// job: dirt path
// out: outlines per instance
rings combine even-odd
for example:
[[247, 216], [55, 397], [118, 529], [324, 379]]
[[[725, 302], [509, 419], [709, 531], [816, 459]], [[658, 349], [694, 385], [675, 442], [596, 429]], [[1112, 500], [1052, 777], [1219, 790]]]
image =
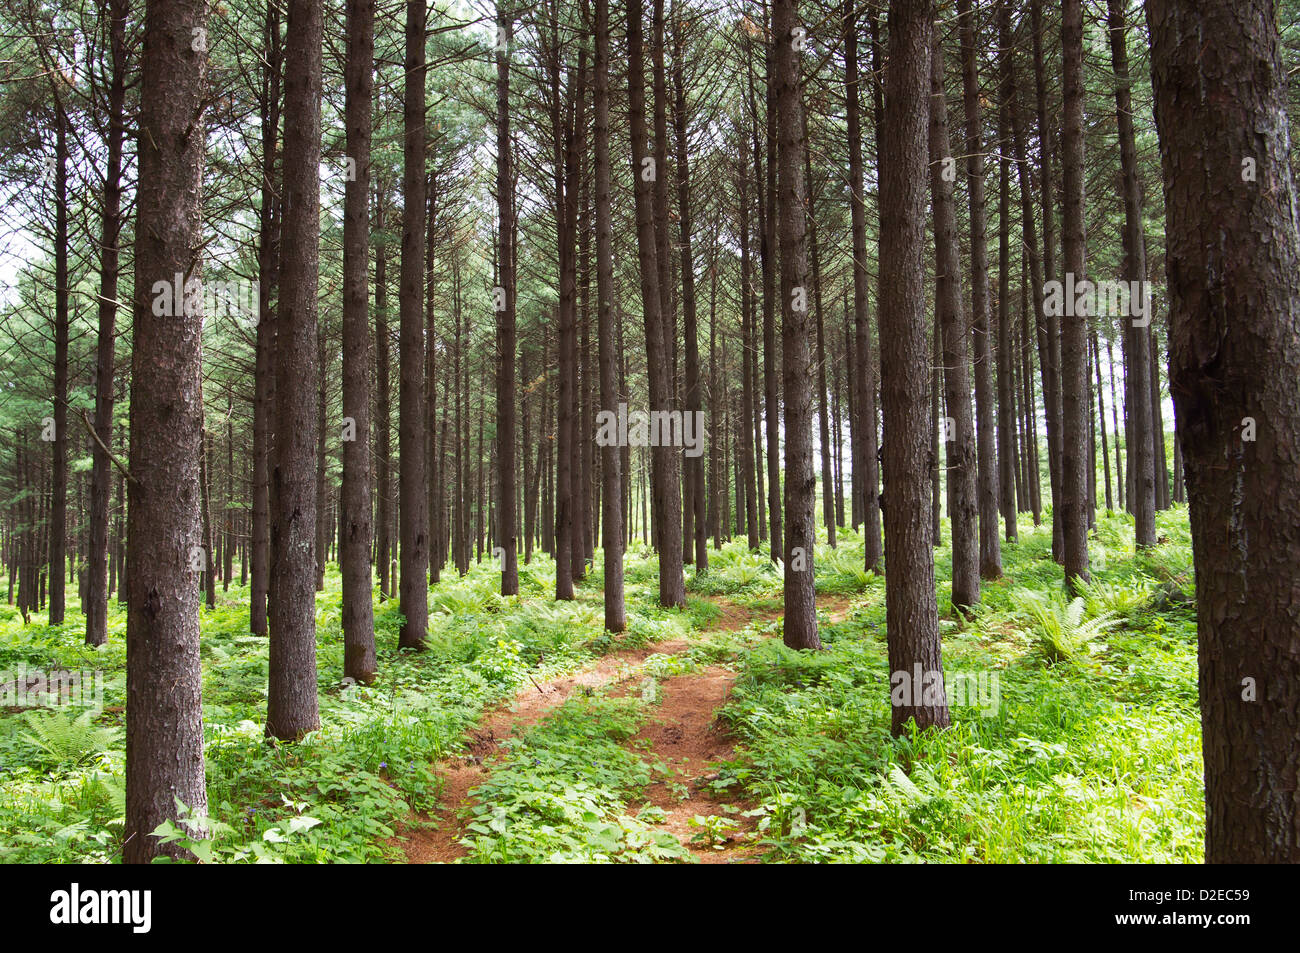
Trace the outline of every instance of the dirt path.
[[[725, 702], [737, 673], [715, 665], [664, 680], [658, 685], [662, 696], [638, 735], [628, 743], [648, 742], [648, 751], [676, 770], [675, 782], [690, 792], [679, 799], [665, 780], [654, 783], [646, 790], [646, 800], [664, 809], [668, 819], [661, 825], [703, 862], [716, 863], [747, 859], [753, 851], [739, 846], [745, 829], [734, 831], [720, 850], [690, 841], [699, 829], [689, 823], [694, 816], [721, 815], [723, 803], [734, 803], [734, 799], [720, 800], [706, 787], [711, 764], [734, 757], [734, 743], [715, 722], [715, 713]], [[492, 710], [469, 735], [465, 753], [440, 761], [436, 769], [444, 784], [438, 812], [420, 817], [437, 825], [410, 830], [401, 846], [409, 863], [451, 862], [468, 854], [459, 841], [465, 834], [462, 809], [474, 801], [469, 792], [483, 782], [502, 753], [500, 742], [531, 727], [580, 690], [628, 684], [651, 654], [679, 654], [691, 647], [689, 640], [675, 639], [604, 656], [580, 672], [539, 683], [530, 683], [516, 694], [512, 705]], [[755, 612], [720, 597], [710, 597], [722, 612], [707, 631], [738, 631], [754, 623], [779, 619], [780, 612]], [[848, 616], [850, 601], [843, 596], [823, 596], [818, 608], [830, 611], [833, 622]]]

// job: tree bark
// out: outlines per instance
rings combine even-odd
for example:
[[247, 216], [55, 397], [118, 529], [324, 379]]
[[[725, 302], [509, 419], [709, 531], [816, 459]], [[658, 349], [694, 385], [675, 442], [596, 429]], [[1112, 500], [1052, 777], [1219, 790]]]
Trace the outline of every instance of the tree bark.
[[954, 182], [945, 177], [945, 165], [952, 164], [944, 88], [942, 44], [937, 29], [933, 40], [930, 85], [931, 94], [929, 132], [930, 187], [934, 214], [937, 283], [935, 298], [941, 333], [943, 378], [947, 413], [953, 425], [944, 435], [952, 542], [952, 605], [961, 610], [980, 602], [979, 537], [974, 428], [970, 403], [970, 363], [967, 326], [962, 306], [961, 269], [954, 196]]
[[[653, 161], [645, 119], [644, 59], [640, 2], [627, 1], [628, 39], [629, 119], [641, 286], [647, 353], [647, 366], [651, 411], [671, 411], [670, 351], [661, 304], [658, 257], [654, 218], [654, 178], [666, 172]], [[658, 538], [660, 602], [664, 607], [683, 607], [686, 599], [682, 566], [681, 521], [677, 449], [669, 446], [651, 447], [653, 508]]]
[[280, 313], [277, 318], [276, 373], [276, 417], [271, 496], [271, 586], [269, 683], [266, 734], [290, 741], [318, 728], [315, 603], [317, 497], [315, 483], [317, 432], [315, 392], [317, 377], [317, 301], [319, 237], [320, 104], [322, 87], [323, 10], [321, 0], [290, 0], [288, 16], [285, 61], [285, 114], [294, 117], [285, 130]]
[[[1089, 580], [1087, 530], [1088, 438], [1086, 316], [1081, 315], [1065, 321], [1061, 333], [1062, 433], [1062, 467], [1061, 506], [1065, 580], [1072, 590]], [[1072, 275], [1076, 285], [1086, 280], [1086, 260], [1083, 101], [1084, 94], [1082, 73], [1083, 37], [1082, 0], [1063, 0], [1062, 34], [1064, 99], [1062, 149], [1064, 203], [1063, 226], [1063, 252], [1066, 275]]]
[[99, 441], [92, 441], [93, 464], [91, 482], [86, 617], [86, 645], [103, 645], [107, 640], [109, 522], [112, 466], [109, 456], [112, 446], [117, 301], [119, 270], [119, 245], [122, 224], [121, 203], [122, 148], [125, 137], [125, 92], [128, 58], [125, 35], [130, 0], [111, 0], [107, 13], [111, 66], [108, 94], [108, 122], [100, 244], [100, 273], [95, 382], [95, 408], [94, 429]]
[[890, 671], [910, 679], [916, 665], [926, 678], [940, 680], [929, 698], [903, 698], [892, 707], [891, 730], [897, 737], [913, 719], [918, 728], [947, 727], [950, 717], [942, 686], [941, 644], [939, 639], [927, 472], [931, 467], [925, 369], [929, 364], [925, 309], [923, 253], [931, 40], [933, 5], [929, 0], [899, 0], [889, 6], [889, 48], [885, 95], [884, 152], [889, 156], [881, 182], [881, 295], [880, 299], [881, 387], [885, 437], [883, 446], [885, 547], [888, 555], [886, 617]]
[[[609, 148], [609, 0], [595, 0], [595, 35], [594, 140], [598, 335], [600, 390], [600, 405], [603, 412], [617, 412], [618, 394], [618, 370], [613, 303], [614, 292], [610, 182], [611, 176]], [[604, 576], [604, 624], [607, 631], [617, 633], [625, 631], [623, 504], [621, 446], [608, 441], [601, 448], [601, 470], [603, 486], [602, 537]]]
[[[150, 2], [145, 11], [138, 146], [139, 180], [152, 185], [138, 193], [134, 293], [135, 332], [132, 360], [127, 592], [126, 800], [123, 861], [146, 864], [158, 855], [185, 856], [178, 844], [163, 845], [151, 833], [164, 821], [178, 819], [178, 800], [194, 814], [206, 814], [207, 802], [204, 772], [198, 594], [191, 558], [199, 538], [199, 457], [202, 431], [201, 354], [203, 316], [195, 266], [201, 244], [201, 187], [204, 152], [203, 117], [207, 56], [192, 49], [192, 30], [206, 28], [207, 0], [176, 0], [168, 3]], [[183, 275], [183, 300], [155, 315], [154, 283], [172, 284], [178, 272]]]
[[816, 617], [814, 560], [816, 539], [815, 510], [816, 479], [812, 450], [814, 376], [812, 342], [815, 329], [809, 308], [812, 296], [806, 246], [807, 220], [807, 184], [804, 179], [805, 135], [799, 60], [794, 31], [797, 24], [796, 0], [774, 0], [772, 8], [774, 103], [776, 114], [780, 192], [779, 197], [782, 321], [782, 379], [784, 394], [784, 513], [784, 644], [794, 649], [821, 649]]
[[1166, 196], [1167, 273], [1170, 293], [1171, 385], [1186, 477], [1196, 575], [1201, 710], [1206, 788], [1206, 859], [1207, 863], [1300, 862], [1300, 751], [1295, 744], [1295, 712], [1300, 709], [1300, 618], [1297, 614], [1295, 567], [1300, 557], [1300, 528], [1293, 516], [1300, 508], [1300, 392], [1300, 236], [1286, 116], [1287, 77], [1279, 50], [1276, 11], [1271, 0], [1204, 0], [1196, 5], [1149, 0], [1146, 16], [1152, 40], [1152, 74]]
[[376, 0], [347, 0], [347, 38], [345, 118], [348, 156], [355, 161], [356, 178], [345, 183], [343, 293], [343, 415], [353, 423], [352, 439], [342, 441], [342, 484], [340, 495], [343, 528], [340, 550], [342, 582], [342, 626], [344, 638], [344, 676], [368, 685], [376, 673], [371, 555], [373, 533], [371, 495], [371, 358], [368, 285], [369, 269], [369, 228], [368, 205], [371, 177], [371, 139], [373, 84], [374, 31]]
[[399, 647], [420, 648], [424, 646], [428, 623], [428, 572], [429, 552], [426, 485], [427, 477], [426, 415], [423, 290], [424, 286], [424, 258], [426, 123], [426, 0], [407, 0], [404, 104], [403, 201], [399, 304], [400, 326], [399, 351], [399, 503], [400, 571], [399, 598], [403, 619], [399, 637]]
[[998, 531], [999, 503], [999, 475], [997, 467], [992, 357], [989, 336], [989, 307], [986, 196], [980, 110], [980, 93], [976, 59], [976, 32], [970, 0], [959, 0], [958, 6], [963, 63], [963, 83], [968, 183], [970, 198], [972, 326], [977, 438], [977, 480], [980, 522], [980, 573], [984, 579], [996, 579], [1002, 575], [1000, 545]]
[[502, 550], [501, 595], [518, 595], [519, 589], [516, 526], [515, 419], [516, 391], [515, 370], [516, 336], [514, 253], [514, 182], [509, 108], [510, 66], [508, 45], [513, 33], [512, 14], [503, 0], [497, 0], [497, 160], [496, 179], [499, 225], [499, 271], [504, 300], [498, 310], [498, 332], [497, 431], [499, 478], [498, 517], [498, 536]]

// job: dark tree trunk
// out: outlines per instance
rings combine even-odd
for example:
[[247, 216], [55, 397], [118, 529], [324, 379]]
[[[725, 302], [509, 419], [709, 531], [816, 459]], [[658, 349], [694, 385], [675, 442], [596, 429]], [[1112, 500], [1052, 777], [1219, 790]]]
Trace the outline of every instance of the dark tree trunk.
[[55, 261], [54, 378], [51, 504], [48, 555], [49, 593], [48, 624], [57, 626], [65, 620], [65, 600], [68, 458], [67, 419], [69, 375], [69, 302], [70, 294], [68, 268], [68, 119], [60, 102], [56, 107], [56, 151], [55, 162], [56, 220], [54, 241]]
[[93, 464], [91, 481], [89, 543], [86, 612], [86, 645], [101, 645], [107, 642], [107, 611], [109, 595], [108, 556], [112, 466], [109, 454], [112, 446], [117, 301], [119, 268], [119, 243], [122, 223], [121, 204], [122, 149], [125, 136], [125, 92], [128, 58], [125, 35], [130, 0], [111, 0], [108, 10], [111, 66], [108, 102], [107, 158], [105, 172], [100, 244], [100, 276], [98, 310], [98, 333], [96, 354], [94, 431], [99, 441], [92, 441]]
[[515, 419], [516, 389], [515, 373], [516, 333], [514, 261], [514, 209], [509, 100], [510, 85], [508, 44], [513, 30], [510, 12], [502, 0], [497, 1], [497, 161], [496, 178], [499, 224], [499, 263], [502, 298], [497, 309], [498, 325], [497, 437], [499, 474], [498, 536], [502, 550], [501, 595], [517, 595], [519, 591], [516, 526]]
[[904, 698], [892, 707], [892, 732], [900, 736], [914, 718], [917, 727], [947, 727], [950, 717], [942, 686], [941, 643], [939, 639], [927, 472], [931, 467], [925, 370], [929, 363], [924, 287], [925, 199], [932, 4], [929, 0], [899, 0], [889, 6], [889, 50], [885, 94], [884, 152], [889, 156], [881, 182], [882, 243], [880, 308], [881, 380], [885, 435], [883, 447], [885, 548], [889, 559], [886, 593], [889, 669], [910, 681], [916, 665], [924, 678], [940, 680], [930, 698]]
[[[658, 257], [654, 218], [654, 178], [665, 173], [652, 159], [645, 116], [644, 57], [640, 3], [627, 3], [628, 35], [629, 119], [641, 285], [647, 352], [647, 375], [649, 383], [651, 411], [671, 411], [671, 368], [665, 318], [661, 306]], [[651, 447], [652, 482], [660, 571], [660, 604], [668, 608], [685, 606], [685, 590], [682, 566], [681, 523], [677, 449], [670, 446]]]
[[[1088, 441], [1086, 318], [1065, 320], [1061, 331], [1062, 455], [1061, 507], [1065, 580], [1072, 589], [1089, 580], [1087, 531]], [[1083, 41], [1082, 0], [1063, 0], [1062, 36], [1064, 100], [1062, 148], [1064, 202], [1063, 227], [1063, 252], [1066, 275], [1073, 275], [1076, 285], [1086, 279], [1085, 203], [1082, 57]]]
[[[766, 59], [766, 114], [767, 146], [766, 184], [761, 166], [756, 160], [756, 170], [759, 187], [758, 209], [761, 238], [760, 253], [763, 277], [763, 350], [764, 418], [766, 427], [768, 515], [770, 523], [770, 552], [773, 563], [786, 551], [782, 539], [779, 396], [778, 391], [778, 362], [775, 314], [776, 309], [777, 235], [777, 146], [775, 88], [773, 50], [770, 44], [765, 47]], [[756, 139], [755, 154], [758, 160], [758, 144]]]
[[267, 635], [270, 579], [270, 474], [274, 428], [276, 319], [275, 301], [280, 259], [281, 203], [276, 185], [281, 97], [282, 42], [280, 35], [280, 16], [278, 4], [268, 4], [265, 24], [261, 100], [261, 198], [259, 214], [258, 263], [259, 321], [256, 334], [256, 373], [254, 407], [250, 613], [250, 632]]
[[1196, 574], [1201, 708], [1206, 789], [1206, 859], [1207, 863], [1300, 862], [1300, 750], [1295, 743], [1295, 712], [1300, 709], [1300, 622], [1296, 610], [1295, 567], [1300, 558], [1300, 526], [1293, 517], [1300, 508], [1300, 392], [1300, 255], [1295, 186], [1288, 158], [1287, 75], [1279, 52], [1276, 11], [1271, 0], [1204, 0], [1196, 5], [1149, 0], [1146, 13], [1152, 42], [1152, 73], [1166, 195], [1167, 270], [1170, 294], [1171, 384], [1186, 476]]
[[375, 325], [376, 401], [376, 496], [375, 519], [379, 597], [383, 601], [394, 593], [391, 565], [392, 546], [391, 527], [391, 457], [390, 358], [391, 344], [387, 300], [387, 243], [383, 183], [377, 183], [376, 194], [375, 243], [375, 291], [374, 295]]
[[845, 85], [849, 163], [853, 265], [854, 347], [852, 395], [857, 423], [851, 454], [853, 475], [859, 502], [852, 510], [862, 518], [866, 569], [879, 570], [883, 550], [881, 536], [878, 491], [878, 454], [874, 396], [875, 386], [869, 314], [863, 148], [859, 109], [860, 83], [857, 56], [857, 27], [852, 0], [846, 0], [844, 30], [845, 56]]
[[996, 579], [1002, 575], [1000, 544], [998, 534], [999, 500], [999, 474], [997, 468], [992, 356], [990, 343], [986, 195], [981, 127], [979, 82], [976, 59], [977, 35], [969, 0], [959, 0], [960, 33], [963, 59], [963, 97], [966, 126], [966, 165], [970, 198], [972, 321], [974, 383], [977, 433], [977, 483], [980, 530], [980, 573], [984, 579]]
[[944, 75], [941, 40], [936, 30], [932, 48], [930, 121], [929, 133], [930, 187], [934, 212], [937, 287], [935, 297], [942, 342], [942, 362], [946, 407], [952, 426], [944, 433], [952, 543], [952, 603], [955, 608], [966, 608], [980, 602], [979, 537], [974, 430], [970, 402], [970, 363], [967, 328], [962, 302], [960, 259], [953, 181], [945, 177], [945, 167], [952, 164], [943, 81]]
[[[1135, 542], [1140, 549], [1155, 546], [1155, 480], [1152, 406], [1147, 400], [1133, 400], [1132, 394], [1146, 394], [1150, 389], [1150, 345], [1148, 329], [1134, 325], [1132, 318], [1125, 319], [1122, 339], [1126, 365], [1126, 414], [1130, 479], [1136, 482], [1129, 501], [1135, 520]], [[1126, 39], [1125, 5], [1119, 0], [1107, 0], [1112, 65], [1115, 75], [1116, 111], [1121, 163], [1120, 189], [1124, 208], [1123, 246], [1124, 256], [1122, 279], [1126, 281], [1146, 281], [1145, 235], [1142, 220], [1142, 198], [1138, 174]]]
[[425, 162], [426, 151], [425, 78], [426, 0], [407, 0], [404, 102], [403, 207], [399, 302], [400, 322], [399, 361], [400, 366], [399, 399], [400, 584], [399, 599], [403, 617], [399, 647], [423, 648], [428, 624], [428, 574], [429, 551], [426, 484], [427, 468], [423, 290], [424, 286]]
[[[149, 4], [145, 12], [138, 147], [139, 180], [152, 186], [139, 192], [137, 204], [132, 365], [127, 591], [126, 799], [123, 861], [148, 864], [156, 855], [185, 856], [176, 843], [165, 845], [151, 834], [162, 822], [177, 819], [179, 801], [195, 814], [206, 814], [207, 802], [204, 773], [198, 595], [192, 561], [200, 530], [199, 457], [202, 431], [201, 374], [202, 315], [197, 273], [193, 269], [201, 247], [200, 190], [204, 155], [203, 114], [206, 56], [191, 50], [192, 30], [206, 28], [207, 0], [179, 0]], [[154, 283], [171, 284], [179, 272], [185, 285], [183, 299], [155, 315]]]
[[280, 312], [277, 317], [276, 372], [276, 418], [271, 491], [271, 576], [270, 643], [267, 735], [284, 740], [295, 739], [319, 727], [316, 656], [315, 593], [317, 409], [314, 404], [317, 375], [317, 303], [319, 236], [319, 184], [323, 14], [321, 0], [291, 0], [287, 22], [285, 64], [285, 114], [294, 117], [285, 130]]
[[750, 249], [748, 177], [743, 157], [738, 164], [740, 212], [739, 221], [741, 256], [741, 278], [742, 339], [741, 346], [742, 382], [740, 435], [743, 478], [737, 481], [738, 515], [742, 512], [739, 496], [743, 489], [744, 499], [743, 513], [750, 551], [757, 550], [760, 544], [759, 489], [756, 482], [757, 470], [755, 459], [756, 430], [753, 426], [755, 415], [756, 385], [751, 357], [755, 350], [754, 317], [754, 301]]
[[780, 192], [779, 200], [782, 320], [782, 370], [784, 397], [784, 480], [785, 548], [782, 554], [784, 565], [784, 644], [795, 649], [821, 649], [816, 619], [814, 558], [816, 539], [815, 508], [816, 478], [812, 450], [814, 372], [812, 347], [815, 327], [808, 310], [812, 296], [806, 246], [807, 184], [804, 180], [805, 132], [800, 81], [799, 51], [795, 50], [796, 0], [775, 0], [772, 7], [774, 104], [776, 113]]
[[[699, 419], [702, 413], [702, 404], [698, 344], [696, 295], [692, 243], [692, 211], [690, 199], [688, 125], [686, 90], [683, 67], [684, 42], [679, 21], [676, 32], [677, 51], [673, 58], [674, 109], [677, 177], [681, 243], [680, 252], [683, 312], [685, 391], [683, 414]], [[704, 458], [702, 454], [684, 457], [684, 511], [687, 515], [684, 527], [684, 556], [689, 556], [693, 543], [696, 574], [708, 572], [707, 529], [705, 506]], [[703, 427], [697, 427], [694, 431], [702, 441], [704, 436]]]
[[1018, 539], [1016, 492], [1016, 448], [1014, 358], [1010, 294], [1010, 165], [1003, 144], [1010, 140], [1009, 119], [1012, 86], [1009, 64], [1013, 50], [1010, 23], [1010, 3], [1002, 2], [998, 7], [1000, 79], [998, 119], [999, 153], [999, 249], [997, 355], [996, 380], [998, 399], [998, 418], [997, 443], [999, 500], [1007, 542]]
[[342, 484], [340, 495], [342, 530], [340, 550], [345, 677], [369, 684], [376, 672], [371, 562], [372, 520], [370, 465], [371, 443], [371, 359], [368, 286], [369, 232], [368, 203], [370, 186], [375, 0], [349, 0], [347, 7], [347, 57], [345, 67], [347, 153], [356, 162], [356, 177], [345, 184], [342, 399], [345, 422], [352, 422], [351, 438], [342, 441]]
[[[1038, 332], [1040, 356], [1043, 373], [1051, 497], [1053, 506], [1053, 557], [1059, 564], [1064, 562], [1062, 490], [1062, 372], [1059, 316], [1054, 312], [1043, 315]], [[1039, 137], [1039, 184], [1043, 223], [1043, 272], [1045, 281], [1058, 280], [1055, 229], [1055, 188], [1053, 182], [1053, 158], [1055, 147], [1052, 125], [1048, 120], [1046, 69], [1043, 52], [1043, 43], [1046, 33], [1042, 18], [1040, 0], [1031, 0], [1030, 6], [1036, 98], [1036, 121]]]
[[[598, 336], [601, 411], [617, 413], [618, 393], [618, 373], [613, 304], [614, 294], [609, 139], [609, 0], [595, 0], [595, 72], [594, 105], [595, 218], [596, 232]], [[624, 600], [623, 507], [621, 448], [616, 442], [606, 442], [601, 448], [601, 470], [603, 483], [602, 536], [604, 574], [604, 624], [607, 632], [623, 632], [627, 624]]]

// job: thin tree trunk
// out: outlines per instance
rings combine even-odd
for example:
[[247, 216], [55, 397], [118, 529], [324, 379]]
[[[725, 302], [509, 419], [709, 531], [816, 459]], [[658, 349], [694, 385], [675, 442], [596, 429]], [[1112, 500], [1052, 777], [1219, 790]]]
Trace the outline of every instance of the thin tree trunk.
[[[600, 384], [600, 405], [603, 413], [616, 413], [618, 400], [617, 361], [613, 304], [614, 292], [610, 182], [611, 176], [609, 148], [609, 17], [608, 0], [595, 0], [596, 31], [595, 36], [594, 140], [598, 337]], [[624, 631], [627, 621], [624, 601], [623, 504], [621, 448], [616, 442], [605, 442], [601, 448], [601, 469], [603, 485], [602, 535], [604, 578], [604, 624], [607, 631], [616, 633]]]
[[519, 589], [516, 527], [515, 418], [516, 390], [515, 371], [516, 335], [514, 257], [514, 182], [509, 108], [510, 70], [508, 45], [513, 33], [512, 14], [504, 0], [497, 0], [497, 161], [496, 178], [499, 224], [499, 262], [502, 297], [498, 311], [497, 433], [499, 476], [498, 519], [500, 545], [502, 549], [501, 595], [518, 595]]
[[929, 160], [931, 197], [933, 202], [937, 284], [935, 302], [941, 332], [944, 391], [950, 427], [943, 427], [952, 542], [952, 605], [961, 610], [980, 601], [978, 509], [974, 429], [970, 403], [970, 363], [967, 326], [962, 306], [961, 272], [953, 181], [946, 177], [945, 170], [952, 163], [943, 80], [944, 76], [942, 45], [937, 29], [933, 41], [930, 80]]
[[122, 148], [125, 137], [125, 90], [128, 61], [125, 34], [130, 0], [110, 0], [108, 11], [111, 69], [108, 96], [108, 134], [100, 244], [100, 273], [95, 383], [95, 408], [94, 429], [99, 441], [92, 441], [92, 464], [86, 617], [86, 645], [101, 645], [107, 642], [107, 609], [111, 584], [108, 563], [112, 466], [109, 456], [112, 446], [117, 301], [119, 269], [119, 244], [122, 224], [121, 203]]
[[[1061, 333], [1062, 425], [1062, 484], [1061, 501], [1065, 580], [1072, 589], [1089, 580], [1087, 530], [1087, 483], [1088, 441], [1086, 320], [1065, 320]], [[1082, 0], [1063, 0], [1062, 40], [1064, 55], [1064, 99], [1062, 149], [1064, 204], [1063, 227], [1063, 254], [1066, 274], [1077, 284], [1086, 280], [1085, 204], [1082, 55], [1083, 43]]]

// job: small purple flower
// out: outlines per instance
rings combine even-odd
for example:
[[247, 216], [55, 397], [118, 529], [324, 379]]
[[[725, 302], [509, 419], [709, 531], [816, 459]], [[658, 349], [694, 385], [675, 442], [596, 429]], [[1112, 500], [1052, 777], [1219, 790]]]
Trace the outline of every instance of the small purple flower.
[[387, 763], [385, 762], [381, 762], [379, 767], [382, 769], [386, 769], [387, 767]]

